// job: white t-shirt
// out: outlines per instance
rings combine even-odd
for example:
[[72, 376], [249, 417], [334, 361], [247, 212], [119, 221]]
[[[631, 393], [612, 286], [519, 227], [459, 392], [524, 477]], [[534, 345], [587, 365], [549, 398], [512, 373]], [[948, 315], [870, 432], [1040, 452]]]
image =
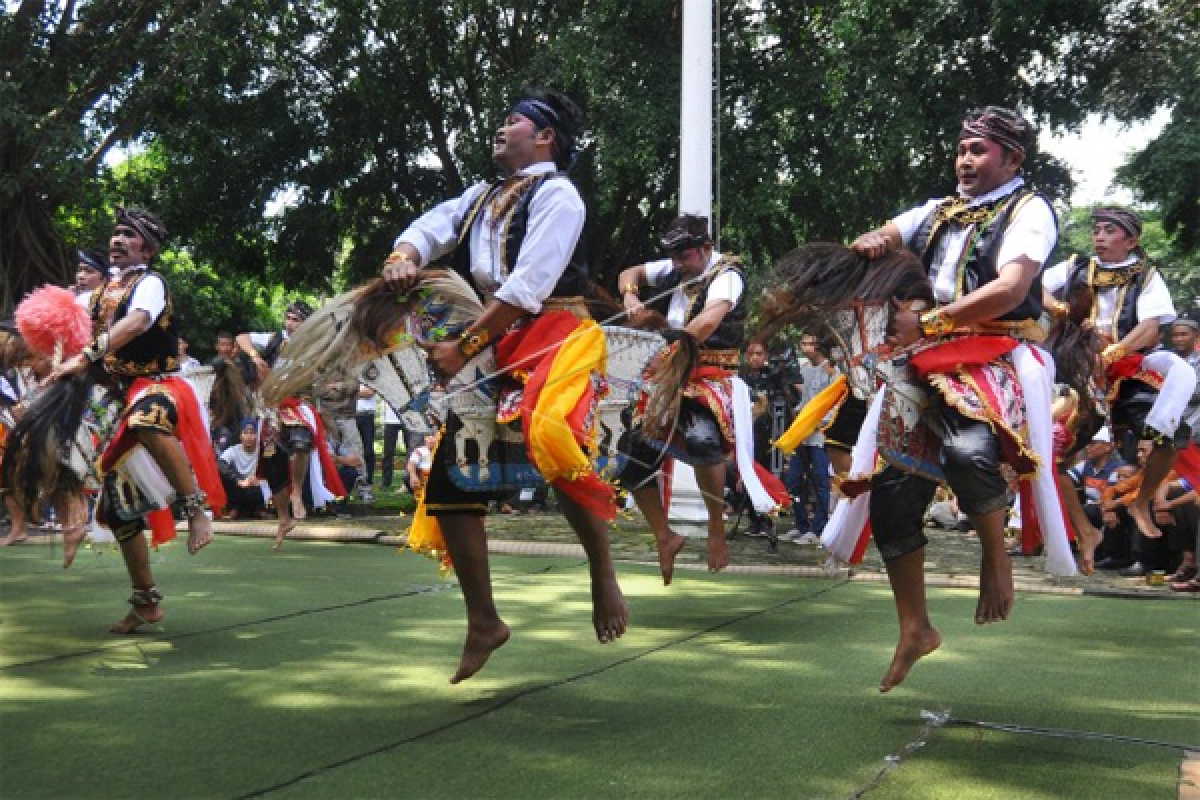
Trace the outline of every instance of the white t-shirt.
[[[128, 313], [138, 310], [142, 310], [148, 313], [152, 321], [157, 320], [166, 308], [166, 287], [161, 277], [152, 273], [140, 281], [133, 291], [129, 306]], [[147, 269], [143, 266], [127, 267], [120, 273], [123, 279], [134, 272]]]
[[[1057, 241], [1057, 228], [1054, 212], [1043, 198], [1036, 196], [1027, 202], [1012, 216], [997, 255], [997, 268], [1002, 272], [1004, 266], [1023, 255], [1041, 266], [1045, 264]], [[930, 277], [934, 284], [934, 292], [938, 302], [947, 303], [954, 301], [957, 288], [958, 267], [973, 226], [960, 229], [950, 229], [938, 241], [932, 262]], [[891, 221], [899, 230], [906, 245], [910, 244], [924, 221], [944, 198], [930, 199], [923, 205], [900, 214]], [[968, 208], [986, 204], [1009, 194], [1024, 185], [1024, 181], [1019, 175], [1011, 181], [969, 202]]]
[[258, 456], [256, 449], [248, 451], [239, 443], [226, 448], [220, 455], [220, 460], [230, 465], [241, 479], [251, 476], [257, 468]]
[[[489, 202], [481, 211], [468, 235], [471, 274], [487, 299], [492, 297], [535, 314], [541, 311], [542, 305], [566, 270], [582, 232], [586, 216], [585, 206], [575, 186], [566, 177], [556, 176], [545, 180], [529, 204], [526, 231], [515, 265], [509, 273], [505, 256], [505, 228], [494, 224]], [[488, 183], [479, 183], [459, 197], [443, 202], [416, 220], [396, 239], [395, 244], [407, 243], [416, 248], [423, 266], [455, 250], [464, 221], [480, 195], [491, 187]], [[543, 162], [519, 170], [518, 176], [557, 172], [553, 162]]]
[[[1176, 319], [1177, 313], [1168, 289], [1160, 274], [1156, 272], [1136, 300], [1136, 322], [1158, 317], [1161, 324], [1169, 324]], [[1112, 330], [1114, 318], [1119, 312], [1117, 306], [1119, 287], [1107, 287], [1095, 291], [1096, 301], [1095, 330], [1106, 334]], [[1063, 288], [1069, 279], [1070, 259], [1048, 268], [1043, 275], [1043, 289], [1048, 292], [1055, 292]], [[1133, 264], [1139, 259], [1136, 255], [1121, 262], [1109, 264], [1097, 262], [1100, 269], [1113, 270]]]
[[[248, 337], [252, 345], [260, 352], [268, 346], [277, 332], [250, 332]], [[286, 330], [279, 331], [282, 335], [282, 341], [285, 342], [290, 338]]]
[[[744, 290], [744, 282], [737, 272], [727, 271], [712, 282], [706, 298], [705, 309], [721, 301], [729, 301], [732, 307], [736, 306]], [[682, 285], [671, 291], [666, 322], [673, 328], [680, 329], [686, 327], [688, 307], [691, 302], [687, 296]], [[653, 287], [660, 283], [676, 269], [670, 258], [645, 263], [643, 267], [648, 284]], [[720, 260], [722, 255], [714, 250], [701, 277], [709, 274]]]

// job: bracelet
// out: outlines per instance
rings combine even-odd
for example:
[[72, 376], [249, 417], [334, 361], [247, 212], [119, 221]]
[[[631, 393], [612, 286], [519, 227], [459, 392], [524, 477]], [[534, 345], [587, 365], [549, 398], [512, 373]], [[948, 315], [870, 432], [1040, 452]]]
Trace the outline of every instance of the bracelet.
[[952, 332], [955, 328], [955, 323], [952, 317], [941, 308], [938, 308], [920, 315], [919, 320], [922, 333], [926, 336], [940, 336]]
[[94, 363], [104, 357], [107, 353], [109, 349], [109, 334], [106, 332], [98, 335], [95, 340], [81, 351], [84, 356], [90, 362]]
[[476, 332], [469, 332], [464, 334], [458, 341], [457, 345], [460, 352], [464, 357], [468, 359], [472, 358], [484, 349], [490, 340], [490, 333], [485, 328]]
[[635, 294], [639, 292], [639, 286], [636, 284], [627, 284], [619, 288], [620, 295], [623, 295], [631, 293], [635, 293]]
[[1106, 364], [1111, 364], [1123, 358], [1128, 354], [1126, 349], [1122, 343], [1118, 342], [1108, 345], [1102, 352], [1102, 358]]
[[1070, 307], [1066, 302], [1054, 300], [1051, 300], [1046, 306], [1046, 310], [1052, 315], [1059, 318], [1064, 318], [1069, 315]]
[[389, 255], [385, 261], [385, 264], [388, 265], [399, 262], [406, 262], [411, 264], [415, 263], [410, 256], [405, 251], [393, 250]]

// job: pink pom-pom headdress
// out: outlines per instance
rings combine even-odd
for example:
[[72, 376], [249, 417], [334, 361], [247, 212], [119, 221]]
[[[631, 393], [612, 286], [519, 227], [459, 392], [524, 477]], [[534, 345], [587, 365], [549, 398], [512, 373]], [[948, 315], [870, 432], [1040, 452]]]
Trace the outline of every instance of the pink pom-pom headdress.
[[69, 290], [55, 286], [44, 286], [33, 291], [25, 297], [16, 309], [15, 316], [18, 330], [31, 350], [41, 355], [57, 359], [69, 358], [77, 354], [93, 340], [92, 323], [88, 311], [77, 303], [74, 294]]

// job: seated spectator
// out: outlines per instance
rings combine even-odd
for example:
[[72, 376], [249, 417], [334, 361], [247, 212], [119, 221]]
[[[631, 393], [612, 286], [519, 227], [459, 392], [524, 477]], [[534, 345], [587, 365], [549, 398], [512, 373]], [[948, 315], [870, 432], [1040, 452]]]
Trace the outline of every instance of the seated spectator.
[[266, 483], [258, 477], [258, 428], [255, 420], [248, 419], [241, 422], [239, 441], [223, 450], [219, 455], [218, 467], [227, 497], [227, 514], [230, 519], [249, 518], [263, 515], [270, 493]]
[[[1197, 504], [1197, 493], [1185, 479], [1178, 479], [1165, 481], [1156, 503], [1156, 521], [1163, 530], [1173, 561], [1177, 561], [1177, 570], [1167, 578], [1172, 585], [1194, 581], [1200, 573], [1197, 566], [1196, 548], [1200, 533], [1200, 508]], [[1181, 592], [1187, 589], [1176, 589]]]
[[[330, 452], [340, 478], [348, 494], [333, 504], [334, 513], [343, 514], [347, 512], [350, 498], [354, 496], [355, 488], [364, 485], [363, 461], [356, 429], [353, 437], [350, 437], [346, 426], [339, 426], [331, 423], [329, 416], [325, 414], [324, 418]], [[349, 428], [353, 429], [352, 419]]]
[[926, 524], [930, 526], [950, 530], [966, 531], [971, 528], [965, 514], [960, 511], [954, 494], [948, 487], [940, 487], [935, 492], [934, 501], [930, 506], [926, 516]]

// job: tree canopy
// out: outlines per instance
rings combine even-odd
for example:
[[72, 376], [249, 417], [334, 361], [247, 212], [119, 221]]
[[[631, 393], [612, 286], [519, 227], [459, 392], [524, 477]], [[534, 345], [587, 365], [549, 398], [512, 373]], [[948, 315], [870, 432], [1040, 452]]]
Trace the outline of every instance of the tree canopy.
[[[159, 210], [188, 262], [221, 277], [205, 315], [250, 313], [235, 297], [255, 296], [259, 316], [280, 288], [327, 293], [374, 274], [399, 230], [418, 213], [476, 180], [492, 177], [491, 135], [522, 84], [551, 84], [578, 99], [590, 118], [583, 156], [572, 173], [590, 207], [586, 243], [594, 278], [611, 286], [621, 268], [655, 255], [655, 232], [675, 213], [679, 171], [678, 154], [681, 0], [584, 0], [576, 5], [534, 0], [249, 0], [232, 4], [203, 0], [26, 2], [7, 2], [0, 26], [0, 311], [37, 283], [68, 279], [74, 247], [104, 241], [113, 205], [135, 203]], [[1178, 119], [1122, 172], [1122, 179], [1159, 207], [1172, 247], [1196, 248], [1196, 216], [1196, 9], [1184, 0], [935, 0], [817, 0], [805, 2], [720, 2], [718, 7], [718, 215], [722, 244], [759, 269], [803, 240], [848, 238], [914, 202], [952, 190], [952, 152], [963, 111], [984, 104], [1016, 104], [1043, 126], [1070, 130], [1097, 109], [1129, 122], [1170, 106]], [[1035, 184], [1066, 202], [1072, 186], [1065, 164], [1037, 155], [1027, 169]], [[136, 155], [121, 167], [113, 149]]]

